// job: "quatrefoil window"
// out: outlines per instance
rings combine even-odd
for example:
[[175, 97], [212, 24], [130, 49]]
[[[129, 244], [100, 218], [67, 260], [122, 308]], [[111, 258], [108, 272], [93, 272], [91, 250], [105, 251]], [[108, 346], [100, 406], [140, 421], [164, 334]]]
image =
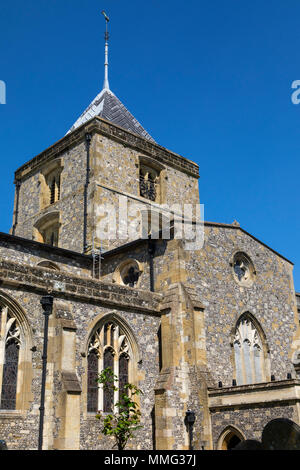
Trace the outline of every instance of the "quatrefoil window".
[[245, 253], [239, 252], [234, 255], [233, 263], [233, 269], [235, 278], [238, 283], [245, 286], [250, 286], [254, 279], [255, 271], [254, 266], [252, 262], [248, 256]]
[[141, 263], [133, 259], [127, 259], [120, 264], [117, 268], [113, 276], [113, 282], [131, 287], [138, 287], [140, 283], [140, 280], [143, 269]]

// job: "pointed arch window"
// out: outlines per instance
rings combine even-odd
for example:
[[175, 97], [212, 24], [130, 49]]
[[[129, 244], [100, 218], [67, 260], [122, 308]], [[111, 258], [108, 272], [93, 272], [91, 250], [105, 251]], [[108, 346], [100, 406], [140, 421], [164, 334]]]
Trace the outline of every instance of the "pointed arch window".
[[239, 320], [236, 327], [233, 347], [234, 345], [234, 351], [236, 374], [236, 379], [237, 385], [252, 384], [266, 381], [265, 372], [264, 350], [261, 336], [256, 326], [251, 318], [247, 314]]
[[[128, 338], [123, 328], [116, 321], [108, 321], [96, 330], [89, 343], [88, 354], [88, 381], [87, 394], [88, 412], [95, 412], [99, 410], [106, 412], [112, 412], [115, 403], [119, 400], [121, 391], [130, 380], [130, 376], [132, 373], [132, 352]], [[107, 367], [111, 368], [114, 374], [118, 377], [119, 383], [115, 384], [120, 391], [105, 390], [97, 384], [96, 380], [99, 373]]]
[[0, 351], [1, 355], [0, 362], [1, 367], [0, 368], [0, 409], [5, 410], [15, 410], [16, 408], [17, 387], [18, 381], [19, 357], [20, 356], [19, 352], [21, 343], [20, 330], [17, 319], [13, 315], [9, 313], [8, 308], [0, 307], [1, 312], [0, 319], [0, 332], [1, 336], [0, 343]]
[[46, 183], [48, 187], [48, 192], [47, 205], [51, 205], [60, 200], [61, 184], [61, 173], [62, 169], [58, 166], [56, 169], [52, 171], [45, 177]]
[[60, 225], [61, 225], [59, 221], [60, 215], [58, 211], [48, 213], [40, 218], [34, 225], [33, 239], [34, 239], [42, 243], [48, 244], [52, 246], [58, 246], [59, 240], [59, 235]]

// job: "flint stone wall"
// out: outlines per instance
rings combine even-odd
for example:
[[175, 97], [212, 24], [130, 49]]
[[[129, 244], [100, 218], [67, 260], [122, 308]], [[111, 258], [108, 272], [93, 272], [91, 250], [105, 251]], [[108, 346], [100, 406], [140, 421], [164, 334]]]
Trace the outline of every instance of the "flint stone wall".
[[[197, 286], [197, 291], [205, 310], [206, 342], [208, 368], [216, 381], [222, 381], [223, 386], [231, 386], [234, 377], [233, 356], [233, 344], [235, 326], [241, 314], [248, 311], [258, 320], [266, 336], [269, 353], [271, 372], [278, 380], [285, 380], [288, 372], [294, 374], [291, 362], [291, 346], [297, 330], [296, 317], [296, 303], [293, 284], [292, 271], [292, 264], [238, 228], [211, 226], [207, 224], [205, 228], [205, 241], [204, 246], [201, 250], [193, 252], [186, 252], [186, 260], [185, 265], [188, 275], [187, 284], [191, 286]], [[245, 252], [251, 259], [255, 268], [256, 274], [252, 287], [243, 287], [235, 280], [231, 263], [233, 255], [238, 251]]]

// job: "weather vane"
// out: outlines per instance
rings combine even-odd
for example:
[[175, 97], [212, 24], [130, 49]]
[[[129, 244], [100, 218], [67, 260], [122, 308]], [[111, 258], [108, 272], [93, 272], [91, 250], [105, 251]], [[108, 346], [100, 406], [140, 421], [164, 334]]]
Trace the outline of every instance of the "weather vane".
[[100, 12], [102, 13], [104, 17], [106, 22], [105, 41], [105, 58], [104, 69], [105, 73], [104, 74], [104, 81], [103, 88], [105, 89], [109, 89], [108, 74], [108, 43], [109, 39], [108, 26], [109, 18], [104, 11]]
[[106, 14], [104, 10], [103, 9], [102, 13], [107, 23], [108, 21], [109, 23], [109, 18]]

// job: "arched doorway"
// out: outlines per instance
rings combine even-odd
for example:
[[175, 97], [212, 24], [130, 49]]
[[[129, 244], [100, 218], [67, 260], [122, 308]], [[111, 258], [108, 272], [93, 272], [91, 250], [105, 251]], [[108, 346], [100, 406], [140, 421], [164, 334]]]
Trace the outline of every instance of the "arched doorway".
[[232, 433], [230, 433], [226, 439], [224, 439], [222, 446], [222, 450], [230, 450], [234, 448], [235, 446], [241, 442], [241, 440], [236, 434]]
[[231, 450], [235, 448], [239, 443], [245, 440], [245, 438], [240, 431], [235, 428], [232, 426], [228, 426], [222, 433], [218, 441], [218, 447], [217, 445], [218, 450]]

